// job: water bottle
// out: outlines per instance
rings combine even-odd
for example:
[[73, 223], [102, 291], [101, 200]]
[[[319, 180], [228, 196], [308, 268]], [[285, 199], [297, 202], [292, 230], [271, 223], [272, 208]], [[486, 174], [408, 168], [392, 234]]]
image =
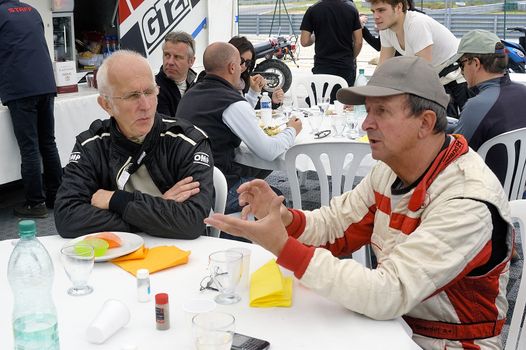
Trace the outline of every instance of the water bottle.
[[52, 286], [54, 274], [54, 269], [50, 256], [45, 248], [36, 237], [36, 228], [34, 220], [24, 220], [19, 222], [19, 240], [12, 252], [9, 261], [7, 275], [14, 297], [14, 304], [12, 321], [14, 337], [14, 350], [56, 350], [60, 349], [56, 311], [52, 296]]
[[107, 58], [108, 57], [112, 54], [111, 47], [111, 40], [110, 36], [105, 36], [104, 39], [104, 44], [102, 52], [103, 56], [103, 58]]
[[[366, 115], [366, 110], [365, 105], [355, 105], [354, 108], [355, 117], [356, 117], [358, 124], [358, 128], [360, 132], [360, 136], [365, 134], [361, 127], [364, 119], [365, 119]], [[355, 86], [363, 86], [367, 85], [368, 81], [364, 73], [364, 69], [359, 69], [359, 74], [355, 81], [354, 87]]]
[[269, 126], [271, 125], [272, 117], [272, 103], [271, 99], [268, 94], [268, 92], [263, 92], [262, 96], [260, 100], [260, 108], [261, 118], [263, 122], [264, 126]]

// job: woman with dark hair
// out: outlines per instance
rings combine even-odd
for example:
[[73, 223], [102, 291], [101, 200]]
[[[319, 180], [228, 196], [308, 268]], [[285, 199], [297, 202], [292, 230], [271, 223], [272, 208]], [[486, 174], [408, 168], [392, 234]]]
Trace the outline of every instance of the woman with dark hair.
[[[245, 36], [235, 36], [228, 42], [237, 48], [240, 54], [241, 60], [241, 75], [240, 90], [250, 104], [256, 109], [262, 89], [265, 85], [266, 81], [262, 76], [258, 74], [251, 76], [251, 74], [255, 66], [255, 49], [251, 42]], [[278, 89], [268, 95], [271, 96], [273, 104], [273, 108], [277, 108], [283, 100], [284, 93], [282, 89]]]

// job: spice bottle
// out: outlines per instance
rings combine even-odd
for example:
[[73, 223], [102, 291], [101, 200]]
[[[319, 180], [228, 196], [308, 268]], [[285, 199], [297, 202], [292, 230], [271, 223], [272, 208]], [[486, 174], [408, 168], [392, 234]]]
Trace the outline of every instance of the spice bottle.
[[137, 278], [137, 291], [138, 301], [141, 302], [148, 302], [150, 299], [150, 285], [149, 270], [147, 269], [139, 269], [136, 274]]
[[164, 293], [159, 293], [155, 295], [155, 302], [156, 326], [157, 330], [166, 330], [170, 328], [169, 309], [168, 298], [168, 294]]

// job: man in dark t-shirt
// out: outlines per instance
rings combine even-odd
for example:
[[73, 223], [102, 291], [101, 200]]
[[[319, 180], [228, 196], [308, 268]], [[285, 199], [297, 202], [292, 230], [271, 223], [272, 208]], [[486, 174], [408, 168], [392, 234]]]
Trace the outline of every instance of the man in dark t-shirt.
[[321, 0], [308, 8], [304, 16], [300, 27], [301, 31], [300, 41], [302, 46], [306, 47], [315, 44], [315, 49], [314, 66], [312, 70], [313, 74], [330, 74], [340, 76], [346, 80], [349, 85], [353, 87], [356, 73], [355, 59], [361, 50], [362, 44], [362, 32], [358, 12], [353, 3], [348, 0]]

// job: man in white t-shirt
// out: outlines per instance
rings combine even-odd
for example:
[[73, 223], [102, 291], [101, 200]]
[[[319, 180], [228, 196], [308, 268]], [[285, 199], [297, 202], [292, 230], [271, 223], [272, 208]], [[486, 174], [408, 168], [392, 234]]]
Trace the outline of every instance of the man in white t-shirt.
[[446, 91], [452, 97], [447, 110], [449, 116], [458, 117], [461, 110], [468, 98], [468, 87], [457, 64], [451, 64], [450, 58], [455, 55], [458, 45], [458, 39], [444, 26], [427, 15], [414, 11], [407, 11], [407, 0], [368, 0], [371, 4], [371, 10], [377, 27], [380, 33], [381, 46], [379, 64], [380, 65], [388, 59], [394, 57], [396, 51], [405, 56], [419, 56], [431, 63], [439, 74], [440, 80]]

